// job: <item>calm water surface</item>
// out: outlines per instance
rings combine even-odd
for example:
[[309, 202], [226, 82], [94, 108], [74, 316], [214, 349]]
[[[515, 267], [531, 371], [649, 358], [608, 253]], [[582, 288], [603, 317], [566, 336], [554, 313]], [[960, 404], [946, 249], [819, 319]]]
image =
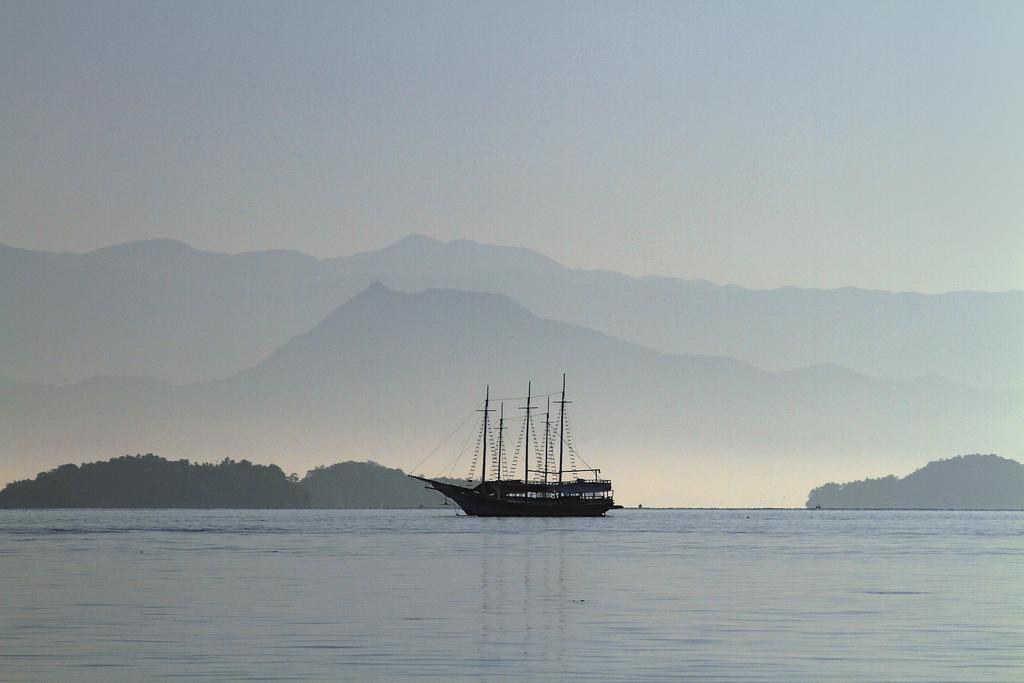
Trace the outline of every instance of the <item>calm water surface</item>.
[[1024, 513], [626, 510], [598, 519], [478, 519], [444, 511], [0, 511], [0, 680], [197, 680], [465, 679], [542, 679], [791, 681], [804, 680], [1024, 681]]

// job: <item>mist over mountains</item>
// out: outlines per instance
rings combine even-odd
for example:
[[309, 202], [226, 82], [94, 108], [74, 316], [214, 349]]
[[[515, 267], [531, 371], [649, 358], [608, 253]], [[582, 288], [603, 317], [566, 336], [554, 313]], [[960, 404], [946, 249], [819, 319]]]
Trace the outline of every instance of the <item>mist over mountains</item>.
[[[571, 417], [583, 457], [613, 477], [623, 501], [656, 505], [800, 505], [811, 484], [888, 470], [942, 453], [983, 449], [1013, 454], [1020, 446], [1021, 392], [980, 389], [935, 378], [900, 381], [873, 378], [832, 364], [776, 373], [729, 357], [664, 353], [584, 327], [539, 316], [505, 295], [455, 290], [430, 290], [407, 294], [375, 282], [252, 366], [223, 379], [183, 386], [145, 377], [99, 376], [66, 387], [13, 382], [0, 389], [0, 418], [5, 435], [3, 478], [17, 479], [62, 462], [101, 459], [120, 452], [159, 451], [167, 457], [218, 460], [226, 456], [280, 464], [296, 472], [339, 459], [368, 458], [409, 470], [475, 408], [486, 382], [492, 385], [492, 396], [507, 397], [506, 412], [516, 414], [529, 379], [539, 394], [555, 390], [563, 370], [570, 378]], [[271, 269], [254, 256], [227, 257], [235, 275], [221, 277], [222, 288], [242, 297], [248, 268]], [[475, 260], [491, 248], [465, 243], [457, 246], [450, 268]], [[408, 245], [399, 244], [383, 257], [410, 271]], [[189, 286], [173, 265], [165, 265], [167, 286]], [[437, 474], [455, 455], [447, 452], [424, 467]], [[375, 275], [366, 255], [352, 258], [366, 278]], [[453, 476], [467, 476], [469, 455], [452, 468]], [[201, 272], [214, 262], [201, 253], [192, 256]], [[556, 267], [542, 258], [529, 258], [538, 271]], [[279, 254], [265, 258], [278, 266], [297, 257]], [[440, 264], [412, 259], [426, 269]]]
[[570, 322], [665, 352], [733, 357], [770, 370], [792, 370], [819, 364], [834, 364], [880, 378], [907, 379], [931, 375], [982, 388], [1024, 390], [1024, 292], [956, 292], [934, 295], [863, 290], [748, 289], [667, 278], [632, 278], [616, 273], [568, 269], [535, 251], [463, 241], [441, 242], [415, 234], [378, 251], [322, 260], [294, 252], [274, 251], [229, 255], [199, 251], [176, 241], [149, 241], [118, 245], [83, 254], [35, 252], [0, 246], [0, 376], [31, 382], [67, 384], [101, 374], [149, 375], [180, 384], [221, 379], [258, 363], [292, 337], [312, 329], [332, 311], [375, 281], [405, 292], [442, 288], [506, 294], [539, 316]]

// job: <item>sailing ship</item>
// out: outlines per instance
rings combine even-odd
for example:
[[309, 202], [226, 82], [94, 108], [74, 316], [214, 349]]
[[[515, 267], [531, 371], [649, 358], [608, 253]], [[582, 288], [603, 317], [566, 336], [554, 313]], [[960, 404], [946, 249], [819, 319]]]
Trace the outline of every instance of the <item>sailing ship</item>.
[[[530, 442], [533, 435], [531, 415], [535, 409], [529, 383], [526, 398], [523, 439], [525, 446], [523, 478], [519, 479], [502, 478], [503, 470], [505, 418], [504, 403], [500, 403], [497, 431], [497, 447], [492, 454], [493, 477], [488, 480], [488, 442], [493, 440], [493, 421], [489, 420], [492, 412], [489, 385], [485, 390], [480, 437], [482, 449], [480, 482], [472, 488], [438, 480], [411, 475], [456, 503], [467, 515], [501, 517], [552, 517], [601, 516], [610, 510], [623, 507], [614, 503], [611, 480], [600, 478], [600, 468], [579, 468], [574, 460], [578, 457], [569, 438], [566, 426], [565, 377], [563, 373], [557, 422], [554, 426], [551, 420], [550, 395], [544, 421], [543, 458], [537, 458], [538, 467], [530, 469]], [[557, 468], [554, 467], [553, 437], [557, 437]], [[572, 461], [568, 469], [564, 466], [567, 445]], [[581, 477], [580, 474], [589, 474], [590, 478]]]

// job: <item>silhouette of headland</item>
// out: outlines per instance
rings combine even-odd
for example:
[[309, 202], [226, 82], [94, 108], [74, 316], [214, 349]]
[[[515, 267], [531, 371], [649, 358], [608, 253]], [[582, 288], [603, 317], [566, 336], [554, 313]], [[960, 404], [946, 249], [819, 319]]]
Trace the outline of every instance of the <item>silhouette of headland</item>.
[[38, 475], [33, 479], [13, 482], [0, 491], [0, 508], [223, 508], [246, 509], [343, 508], [402, 508], [441, 507], [444, 503], [443, 497], [408, 478], [402, 470], [384, 467], [372, 462], [344, 462], [311, 470], [302, 481], [294, 474], [288, 475], [277, 465], [262, 465], [226, 459], [218, 463], [191, 463], [187, 460], [171, 461], [153, 454], [120, 457], [81, 465], [66, 464]]
[[1021, 463], [992, 454], [971, 454], [935, 461], [902, 478], [894, 476], [850, 482], [843, 484], [829, 483], [811, 490], [806, 506], [810, 508], [857, 509], [996, 509], [1017, 510], [1024, 509], [1024, 467]]

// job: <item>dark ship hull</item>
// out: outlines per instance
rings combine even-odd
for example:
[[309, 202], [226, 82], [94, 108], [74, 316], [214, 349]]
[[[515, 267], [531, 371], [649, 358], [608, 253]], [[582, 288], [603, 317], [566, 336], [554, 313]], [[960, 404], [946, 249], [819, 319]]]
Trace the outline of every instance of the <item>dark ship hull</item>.
[[[500, 496], [496, 487], [489, 485], [476, 487], [472, 489], [420, 477], [413, 477], [424, 482], [456, 503], [467, 515], [499, 517], [593, 517], [602, 516], [610, 510], [622, 508], [608, 498], [595, 498], [591, 499], [571, 496], [551, 497], [524, 497]], [[514, 487], [516, 482], [508, 485]]]

